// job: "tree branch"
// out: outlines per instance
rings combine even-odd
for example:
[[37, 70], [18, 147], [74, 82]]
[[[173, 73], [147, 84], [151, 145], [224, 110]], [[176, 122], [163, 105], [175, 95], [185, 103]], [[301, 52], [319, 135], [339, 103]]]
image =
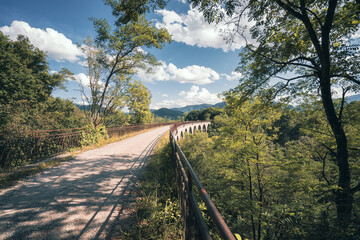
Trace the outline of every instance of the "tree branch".
[[301, 21], [305, 26], [307, 30], [311, 40], [318, 54], [318, 56], [321, 56], [321, 45], [315, 31], [307, 14], [305, 6], [305, 0], [300, 0], [300, 5], [301, 13], [298, 12], [293, 9], [290, 5], [286, 4], [280, 0], [276, 0], [276, 3], [282, 8], [286, 11], [293, 15], [293, 16]]
[[360, 81], [358, 80], [353, 76], [337, 74], [333, 74], [333, 75], [330, 76], [333, 77], [341, 77], [353, 82], [359, 85], [360, 85]]
[[342, 86], [343, 91], [342, 94], [341, 105], [339, 114], [338, 118], [340, 122], [341, 121], [344, 107], [345, 100], [345, 96], [348, 90], [349, 89], [344, 89]]
[[360, 191], [360, 183], [357, 183], [359, 184], [355, 187], [351, 189], [351, 191], [353, 194], [359, 191]]

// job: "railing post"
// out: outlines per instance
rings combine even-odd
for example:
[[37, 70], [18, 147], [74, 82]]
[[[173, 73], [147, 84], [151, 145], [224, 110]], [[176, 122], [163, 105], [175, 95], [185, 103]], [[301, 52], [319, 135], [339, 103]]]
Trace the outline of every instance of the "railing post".
[[191, 175], [189, 171], [187, 171], [188, 183], [187, 199], [187, 220], [186, 225], [187, 223], [188, 238], [185, 239], [196, 239], [195, 218], [194, 212], [192, 208], [192, 204], [191, 202], [190, 195], [193, 194], [192, 185], [192, 179]]

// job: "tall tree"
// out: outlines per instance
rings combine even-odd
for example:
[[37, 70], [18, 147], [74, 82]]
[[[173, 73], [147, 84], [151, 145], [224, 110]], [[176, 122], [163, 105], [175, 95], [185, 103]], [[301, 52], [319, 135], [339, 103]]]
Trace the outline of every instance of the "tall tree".
[[156, 59], [153, 55], [140, 48], [145, 47], [149, 48], [153, 47], [161, 49], [163, 45], [171, 41], [171, 37], [165, 29], [158, 29], [150, 22], [146, 20], [143, 15], [136, 21], [132, 21], [125, 24], [120, 24], [113, 31], [105, 19], [92, 19], [97, 35], [95, 41], [88, 39], [85, 43], [84, 51], [86, 54], [87, 68], [90, 81], [89, 85], [91, 94], [87, 96], [84, 89], [83, 90], [85, 101], [90, 107], [88, 117], [95, 127], [103, 123], [107, 115], [111, 112], [115, 112], [115, 109], [123, 107], [125, 103], [125, 94], [130, 86], [131, 77], [139, 68], [148, 69], [153, 65], [157, 64]]
[[[269, 87], [268, 82], [275, 77], [281, 81], [274, 86], [270, 92], [273, 98], [280, 93], [293, 94], [297, 92], [317, 90], [320, 94], [323, 107], [336, 142], [335, 152], [339, 175], [335, 199], [339, 223], [347, 225], [350, 221], [353, 204], [353, 196], [360, 188], [358, 183], [351, 179], [348, 156], [347, 136], [343, 127], [341, 110], [337, 112], [334, 106], [332, 95], [332, 87], [341, 87], [345, 93], [350, 90], [358, 91], [360, 86], [360, 60], [357, 48], [352, 48], [351, 36], [358, 30], [359, 20], [358, 1], [323, 0], [319, 1], [307, 0], [273, 0], [269, 1], [261, 0], [249, 0], [245, 1], [223, 0], [217, 1], [191, 0], [193, 6], [200, 7], [208, 21], [223, 19], [226, 14], [235, 22], [239, 23], [238, 33], [245, 37], [245, 26], [240, 25], [244, 17], [256, 23], [249, 29], [252, 37], [257, 42], [253, 44], [246, 38], [247, 44], [241, 55], [241, 61], [238, 70], [242, 72], [245, 76], [235, 90], [251, 95]], [[290, 77], [286, 77], [285, 73], [291, 73]]]

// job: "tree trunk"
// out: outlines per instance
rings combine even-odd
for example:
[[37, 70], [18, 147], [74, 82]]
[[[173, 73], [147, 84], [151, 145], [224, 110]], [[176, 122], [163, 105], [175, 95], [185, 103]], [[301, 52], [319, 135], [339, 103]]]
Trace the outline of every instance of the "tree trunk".
[[339, 173], [338, 185], [339, 189], [336, 192], [335, 200], [337, 211], [337, 217], [340, 224], [346, 227], [350, 221], [351, 217], [352, 208], [353, 202], [353, 195], [351, 191], [350, 184], [350, 171], [348, 159], [348, 153], [347, 138], [342, 125], [337, 116], [331, 95], [330, 72], [330, 59], [325, 56], [323, 58], [322, 70], [320, 78], [320, 83], [322, 103], [326, 114], [327, 119], [331, 127], [333, 133], [335, 137], [337, 146], [336, 157]]

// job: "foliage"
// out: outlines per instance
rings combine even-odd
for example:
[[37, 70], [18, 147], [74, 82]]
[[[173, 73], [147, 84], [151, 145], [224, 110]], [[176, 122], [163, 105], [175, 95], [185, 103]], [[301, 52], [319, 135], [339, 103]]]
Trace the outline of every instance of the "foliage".
[[142, 83], [138, 81], [134, 81], [134, 82], [130, 84], [129, 88], [127, 90], [127, 100], [128, 104], [127, 104], [130, 114], [131, 112], [131, 117], [130, 121], [131, 123], [140, 124], [149, 123], [153, 122], [153, 115], [150, 111], [149, 107], [151, 100], [151, 95], [149, 91], [147, 89]]
[[[126, 94], [135, 93], [134, 86], [142, 87], [140, 84], [131, 80], [131, 76], [139, 69], [148, 69], [150, 72], [152, 66], [157, 64], [155, 57], [140, 48], [145, 47], [149, 48], [153, 47], [161, 49], [163, 45], [171, 41], [171, 37], [164, 28], [158, 29], [143, 16], [138, 19], [127, 23], [118, 25], [113, 31], [105, 19], [92, 19], [97, 36], [95, 40], [90, 39], [86, 40], [83, 49], [86, 56], [86, 65], [90, 81], [89, 85], [91, 94], [87, 96], [84, 86], [82, 92], [86, 103], [91, 106], [90, 110], [87, 114], [88, 119], [96, 126], [103, 124], [105, 119], [109, 114], [121, 109], [127, 103], [125, 99], [137, 98]], [[149, 114], [142, 110], [137, 110], [145, 121], [150, 121]]]
[[34, 104], [36, 105], [30, 104], [28, 100], [17, 101], [16, 105], [6, 104], [0, 110], [0, 123], [1, 129], [0, 133], [9, 137], [15, 137], [11, 134], [21, 134], [21, 132], [36, 130], [62, 129], [69, 128], [83, 127], [85, 125], [84, 116], [76, 106], [71, 101], [58, 98], [49, 97], [45, 102]]
[[195, 110], [191, 111], [186, 115], [185, 120], [186, 121], [196, 121], [201, 120], [208, 121], [213, 120], [215, 116], [220, 115], [223, 111], [222, 109], [211, 107], [201, 110]]
[[96, 129], [95, 126], [91, 123], [89, 123], [85, 129], [81, 131], [81, 141], [80, 141], [82, 146], [85, 146], [93, 144], [99, 142], [100, 139], [108, 139], [108, 135], [105, 126], [98, 126]]
[[168, 135], [165, 135], [158, 144], [155, 151], [146, 167], [144, 174], [138, 182], [138, 191], [139, 198], [135, 205], [135, 209], [136, 213], [130, 227], [122, 227], [119, 239], [182, 239], [182, 231], [180, 209], [177, 198], [176, 182], [174, 168], [169, 167], [171, 156], [171, 149], [168, 138]]
[[34, 104], [46, 101], [55, 87], [59, 87], [63, 82], [67, 71], [65, 70], [61, 73], [50, 75], [45, 53], [31, 45], [29, 41], [26, 37], [19, 35], [17, 41], [12, 41], [0, 32], [0, 105], [15, 105], [16, 102], [22, 100], [27, 100], [30, 104]]
[[118, 109], [116, 109], [112, 111], [106, 117], [104, 121], [105, 122], [105, 126], [125, 125], [126, 125], [130, 123], [131, 114], [124, 113], [124, 112]]
[[106, 4], [111, 6], [113, 10], [113, 15], [117, 18], [116, 25], [120, 26], [119, 25], [127, 23], [131, 21], [137, 21], [140, 17], [148, 12], [157, 8], [164, 8], [167, 3], [167, 1], [163, 0], [142, 0], [138, 1], [126, 0], [104, 0]]
[[[336, 207], [333, 195], [337, 188], [337, 167], [333, 157], [323, 145], [332, 141], [333, 145], [328, 145], [334, 148], [333, 137], [317, 133], [327, 129], [327, 133], [331, 133], [319, 101], [310, 103], [307, 107], [303, 106], [296, 109], [290, 109], [286, 106], [268, 103], [260, 98], [253, 101], [242, 101], [241, 95], [234, 93], [228, 93], [226, 97], [228, 104], [226, 114], [216, 116], [213, 121], [212, 137], [204, 133], [197, 133], [190, 135], [182, 141], [181, 147], [197, 174], [232, 231], [248, 239], [356, 239], [360, 233], [357, 224], [359, 220], [359, 209], [355, 207], [352, 222], [346, 230], [340, 229], [336, 223]], [[356, 103], [345, 107], [344, 111], [347, 121], [345, 128], [359, 127], [356, 110], [358, 106]], [[358, 164], [358, 156], [359, 152], [355, 150], [350, 158], [351, 168], [357, 179], [359, 173]], [[349, 139], [357, 139], [358, 131], [352, 129]], [[358, 150], [358, 142], [349, 141], [349, 146]], [[354, 203], [359, 201], [359, 196], [355, 195]], [[286, 137], [278, 138], [285, 133]], [[326, 162], [322, 159], [325, 154]]]
[[71, 74], [68, 70], [64, 69], [60, 73], [50, 74], [45, 53], [31, 45], [28, 39], [20, 35], [17, 41], [12, 41], [5, 36], [0, 32], [0, 63], [0, 133], [12, 137], [10, 134], [19, 134], [24, 131], [46, 129], [55, 129], [62, 128], [79, 127], [83, 125], [82, 116], [74, 104], [67, 100], [62, 100], [58, 98], [54, 98], [50, 96], [54, 88], [61, 87], [65, 78]]
[[[300, 0], [296, 1], [266, 0], [257, 1], [253, 0], [243, 1], [224, 0], [218, 1], [191, 0], [192, 6], [198, 6], [209, 22], [225, 19], [225, 15], [231, 18], [231, 22], [237, 24], [237, 28], [234, 34], [240, 33], [246, 42], [246, 47], [240, 54], [240, 64], [238, 69], [244, 76], [239, 85], [234, 91], [241, 92], [245, 95], [266, 94], [273, 99], [279, 94], [286, 94], [291, 97], [297, 97], [297, 94], [307, 92], [312, 93], [319, 92], [327, 121], [331, 129], [333, 137], [336, 142], [336, 149], [335, 153], [338, 169], [338, 188], [334, 197], [337, 205], [338, 223], [345, 228], [350, 223], [353, 205], [353, 194], [360, 190], [351, 186], [351, 171], [349, 165], [349, 154], [347, 134], [344, 130], [341, 107], [336, 111], [332, 95], [332, 88], [337, 87], [342, 89], [343, 98], [342, 103], [343, 106], [345, 94], [349, 91], [359, 91], [360, 85], [360, 60], [357, 48], [353, 46], [354, 42], [351, 38], [358, 29], [360, 21], [359, 16], [360, 1], [340, 1], [332, 0], [312, 1]], [[246, 31], [246, 26], [241, 25], [243, 18], [253, 22], [248, 35]], [[273, 86], [269, 86], [269, 81], [275, 79], [280, 81]]]

